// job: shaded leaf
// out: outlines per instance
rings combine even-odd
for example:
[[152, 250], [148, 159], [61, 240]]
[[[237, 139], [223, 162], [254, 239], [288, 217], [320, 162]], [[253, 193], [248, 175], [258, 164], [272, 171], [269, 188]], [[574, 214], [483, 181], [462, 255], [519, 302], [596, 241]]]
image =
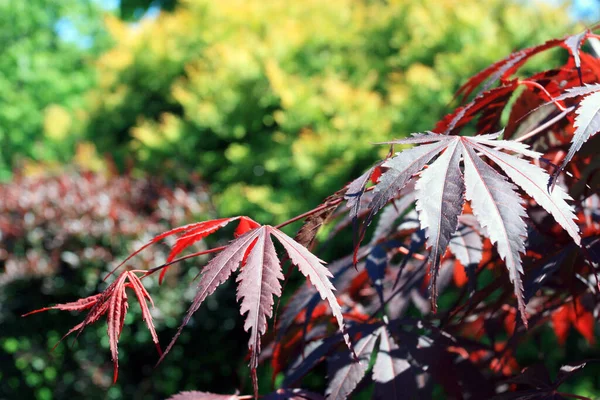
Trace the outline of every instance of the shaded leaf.
[[391, 335], [387, 331], [387, 327], [383, 326], [379, 330], [380, 342], [376, 360], [373, 367], [374, 395], [375, 399], [389, 400], [413, 398], [417, 391], [416, 380], [411, 368], [411, 364], [407, 361], [408, 353], [402, 352]]
[[382, 245], [375, 245], [367, 257], [365, 264], [365, 267], [370, 278], [379, 296], [382, 303], [383, 303], [383, 282], [388, 261], [387, 252]]
[[573, 326], [591, 345], [595, 344], [595, 326], [596, 320], [593, 314], [593, 310], [589, 310], [584, 304], [579, 297], [574, 302], [570, 302], [557, 309], [552, 315], [552, 322], [555, 333], [559, 343], [563, 346], [566, 342], [570, 328]]
[[518, 80], [514, 79], [496, 88], [482, 92], [474, 98], [471, 102], [447, 115], [437, 123], [434, 129], [435, 132], [444, 132], [448, 134], [457, 132], [474, 118], [477, 114], [483, 113], [477, 126], [479, 132], [484, 133], [494, 129], [500, 118], [503, 110], [513, 93], [518, 87]]
[[299, 381], [302, 377], [308, 373], [318, 364], [323, 361], [325, 357], [340, 340], [340, 337], [333, 336], [328, 338], [310, 342], [303, 348], [303, 352], [294, 361], [290, 362], [290, 367], [286, 374], [283, 382], [283, 386], [289, 386]]
[[491, 400], [566, 400], [572, 398], [586, 399], [591, 400], [586, 397], [580, 396], [576, 396], [566, 393], [558, 392], [558, 387], [568, 378], [585, 367], [586, 363], [562, 366], [556, 380], [552, 382], [544, 365], [538, 365], [524, 369], [522, 373], [508, 380], [507, 382], [530, 387], [530, 389], [504, 393], [494, 396]]
[[335, 356], [329, 359], [328, 366], [328, 372], [329, 380], [326, 392], [326, 398], [333, 400], [344, 400], [352, 393], [357, 386], [359, 382], [363, 379], [368, 368], [370, 358], [377, 340], [379, 336], [377, 331], [372, 330], [357, 342], [354, 349], [358, 361], [354, 360], [349, 353], [336, 354]]

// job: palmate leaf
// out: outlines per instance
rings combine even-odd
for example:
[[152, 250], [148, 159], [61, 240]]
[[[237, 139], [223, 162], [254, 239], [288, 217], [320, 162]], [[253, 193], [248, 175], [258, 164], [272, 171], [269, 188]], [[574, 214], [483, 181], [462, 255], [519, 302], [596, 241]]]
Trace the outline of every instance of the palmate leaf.
[[[333, 274], [323, 265], [323, 261], [317, 258], [304, 247], [276, 228], [269, 226], [259, 226], [253, 221], [247, 226], [250, 230], [233, 240], [204, 267], [198, 285], [197, 292], [179, 328], [159, 362], [159, 364], [173, 346], [185, 326], [207, 297], [211, 294], [239, 268], [242, 268], [237, 280], [238, 285], [237, 298], [241, 303], [240, 311], [242, 315], [247, 313], [244, 329], [251, 333], [248, 345], [250, 352], [250, 365], [255, 394], [258, 397], [258, 386], [256, 370], [261, 349], [261, 337], [266, 331], [268, 318], [272, 316], [274, 303], [273, 296], [281, 296], [281, 287], [280, 280], [284, 279], [271, 236], [276, 238], [285, 249], [291, 261], [310, 281], [322, 298], [327, 301], [349, 348], [351, 348], [349, 337], [345, 332], [341, 309], [333, 292], [335, 290], [330, 280]], [[251, 220], [246, 217], [239, 217], [243, 220]]]
[[552, 39], [542, 44], [521, 50], [511, 54], [506, 58], [491, 65], [472, 77], [462, 86], [458, 89], [457, 94], [464, 100], [482, 84], [485, 85], [478, 95], [487, 90], [499, 80], [505, 80], [514, 73], [533, 56], [547, 50], [561, 46], [567, 49], [573, 58], [580, 77], [581, 77], [581, 64], [580, 49], [582, 44], [590, 33], [587, 30], [578, 34], [568, 36], [561, 39]]
[[[521, 255], [525, 251], [524, 240], [527, 234], [523, 201], [516, 191], [518, 186], [540, 204], [571, 236], [577, 245], [581, 243], [572, 207], [566, 202], [572, 198], [559, 186], [551, 194], [547, 190], [548, 174], [539, 167], [496, 149], [502, 149], [522, 154], [537, 159], [540, 154], [529, 150], [525, 144], [496, 139], [500, 133], [470, 137], [451, 136], [428, 133], [392, 142], [402, 144], [435, 142], [401, 152], [384, 164], [390, 168], [382, 177], [375, 189], [377, 194], [373, 200], [371, 214], [379, 210], [382, 203], [394, 199], [398, 191], [419, 171], [420, 177], [416, 185], [416, 199], [421, 227], [425, 229], [432, 267], [431, 292], [434, 301], [436, 292], [436, 276], [440, 260], [458, 226], [457, 220], [462, 210], [464, 192], [472, 207], [474, 216], [495, 245], [509, 272], [509, 276], [514, 285], [522, 318], [526, 323], [525, 306], [523, 297]], [[516, 185], [511, 184], [508, 179], [483, 161], [478, 153], [494, 161]], [[443, 154], [426, 169], [420, 172], [415, 166], [424, 167], [426, 163], [443, 150]], [[458, 165], [462, 154], [464, 178]]]
[[102, 316], [106, 315], [108, 329], [109, 343], [114, 368], [113, 381], [116, 382], [118, 375], [118, 342], [123, 326], [128, 307], [126, 289], [129, 288], [133, 290], [140, 305], [144, 319], [159, 353], [162, 353], [147, 302], [154, 306], [152, 300], [135, 271], [124, 271], [101, 293], [69, 303], [61, 304], [37, 310], [24, 315], [25, 316], [53, 309], [72, 311], [90, 310], [85, 319], [70, 330], [63, 337], [61, 341], [76, 330], [79, 335], [85, 327], [98, 321]]

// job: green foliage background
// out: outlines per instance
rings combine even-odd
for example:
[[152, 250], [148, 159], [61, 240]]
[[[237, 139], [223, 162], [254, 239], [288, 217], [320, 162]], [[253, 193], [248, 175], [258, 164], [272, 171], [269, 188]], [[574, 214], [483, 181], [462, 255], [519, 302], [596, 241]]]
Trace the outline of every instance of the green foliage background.
[[[31, 0], [24, 2], [0, 1], [0, 180], [9, 181], [15, 168], [26, 174], [74, 161], [86, 168], [105, 170], [92, 149], [123, 172], [191, 185], [199, 179], [208, 183], [217, 216], [248, 215], [262, 223], [276, 223], [313, 207], [383, 155], [386, 150], [371, 144], [431, 128], [438, 119], [453, 108], [453, 93], [466, 78], [512, 51], [576, 31], [561, 9], [506, 0], [388, 0], [269, 1], [261, 0], [185, 0], [160, 2], [166, 10], [151, 18], [136, 19], [149, 2], [134, 0], [120, 2], [119, 16], [103, 12], [97, 2], [73, 0]], [[152, 371], [155, 359], [149, 337], [137, 333], [140, 317], [128, 319], [136, 327], [123, 335], [120, 345], [122, 371], [118, 384], [107, 389], [105, 382], [111, 371], [103, 324], [84, 334], [74, 350], [62, 345], [50, 356], [48, 350], [77, 318], [66, 314], [45, 314], [23, 320], [17, 316], [31, 309], [91, 294], [81, 292], [82, 282], [106, 267], [91, 263], [67, 280], [59, 290], [44, 289], [44, 280], [25, 279], [0, 287], [0, 378], [3, 398], [63, 398], [84, 395], [88, 398], [161, 398], [184, 389], [223, 391], [248, 382], [244, 359], [246, 340], [230, 289], [222, 290], [187, 330], [164, 367]], [[151, 291], [161, 297], [158, 306], [167, 317], [180, 313], [188, 304], [181, 300], [196, 270], [181, 275], [179, 283]], [[164, 341], [171, 337], [178, 318], [158, 317], [159, 336]], [[122, 259], [130, 249], [132, 238], [124, 237], [114, 257]], [[64, 24], [78, 32], [75, 39], [64, 38]], [[268, 390], [269, 370], [263, 367], [261, 381]], [[539, 58], [530, 67], [543, 66], [548, 59]], [[55, 391], [60, 380], [65, 390]]]
[[[33, 0], [25, 2], [2, 0], [0, 7], [0, 180], [8, 180], [12, 168], [25, 157], [40, 160], [67, 161], [72, 154], [75, 139], [71, 132], [75, 111], [82, 106], [86, 91], [93, 87], [95, 74], [92, 61], [107, 44], [108, 36], [98, 7], [89, 1], [71, 0]], [[81, 39], [86, 41], [85, 49], [73, 42], [66, 42], [59, 36], [58, 27], [68, 21], [78, 31]]]
[[265, 223], [280, 221], [314, 206], [386, 152], [372, 143], [432, 127], [439, 116], [449, 111], [454, 92], [463, 79], [514, 50], [564, 33], [568, 29], [561, 13], [544, 6], [527, 8], [507, 1], [463, 2], [426, 0], [385, 2], [347, 0], [290, 2], [286, 1], [182, 1], [174, 13], [164, 13], [152, 20], [144, 20], [134, 30], [115, 18], [107, 21], [115, 45], [97, 60], [98, 85], [90, 91], [84, 134], [103, 152], [110, 152], [123, 167], [131, 157], [136, 168], [183, 179], [192, 171], [212, 185], [220, 215], [248, 214]]

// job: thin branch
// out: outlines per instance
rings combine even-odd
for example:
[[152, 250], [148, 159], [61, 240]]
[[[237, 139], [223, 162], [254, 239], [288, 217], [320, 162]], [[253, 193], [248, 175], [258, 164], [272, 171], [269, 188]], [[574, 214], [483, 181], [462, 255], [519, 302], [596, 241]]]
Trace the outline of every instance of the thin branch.
[[551, 94], [547, 91], [545, 87], [544, 87], [538, 83], [533, 81], [524, 80], [520, 80], [519, 79], [518, 84], [523, 85], [541, 90], [548, 98], [559, 110], [564, 111], [565, 111], [566, 108], [551, 96]]
[[569, 113], [574, 110], [575, 106], [571, 106], [563, 111], [559, 114], [553, 118], [538, 127], [514, 140], [514, 141], [518, 142], [522, 142], [536, 135], [549, 127], [560, 120]]
[[162, 269], [170, 266], [181, 261], [191, 258], [197, 257], [202, 255], [214, 253], [225, 249], [228, 246], [222, 246], [215, 248], [194, 253], [175, 259], [169, 262], [153, 268], [148, 270], [142, 278], [150, 275]]

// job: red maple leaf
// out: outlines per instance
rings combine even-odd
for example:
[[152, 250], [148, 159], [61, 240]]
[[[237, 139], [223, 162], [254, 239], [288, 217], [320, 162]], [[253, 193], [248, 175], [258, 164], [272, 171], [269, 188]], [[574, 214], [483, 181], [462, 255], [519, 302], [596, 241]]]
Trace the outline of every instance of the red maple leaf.
[[66, 311], [82, 311], [90, 309], [84, 320], [68, 331], [63, 337], [61, 341], [76, 330], [78, 337], [85, 327], [98, 321], [102, 316], [106, 315], [108, 330], [109, 342], [114, 369], [113, 382], [116, 382], [118, 375], [118, 340], [121, 334], [128, 307], [126, 288], [133, 290], [141, 307], [143, 318], [149, 330], [160, 356], [162, 352], [147, 302], [154, 306], [153, 302], [136, 273], [141, 271], [125, 271], [101, 293], [72, 302], [57, 305], [36, 310], [23, 315], [25, 316], [54, 309]]
[[557, 337], [559, 344], [564, 345], [568, 336], [569, 330], [572, 326], [591, 344], [595, 344], [595, 337], [594, 333], [595, 319], [592, 312], [587, 309], [582, 303], [579, 297], [575, 302], [571, 302], [558, 308], [552, 315], [552, 321], [555, 333]]

